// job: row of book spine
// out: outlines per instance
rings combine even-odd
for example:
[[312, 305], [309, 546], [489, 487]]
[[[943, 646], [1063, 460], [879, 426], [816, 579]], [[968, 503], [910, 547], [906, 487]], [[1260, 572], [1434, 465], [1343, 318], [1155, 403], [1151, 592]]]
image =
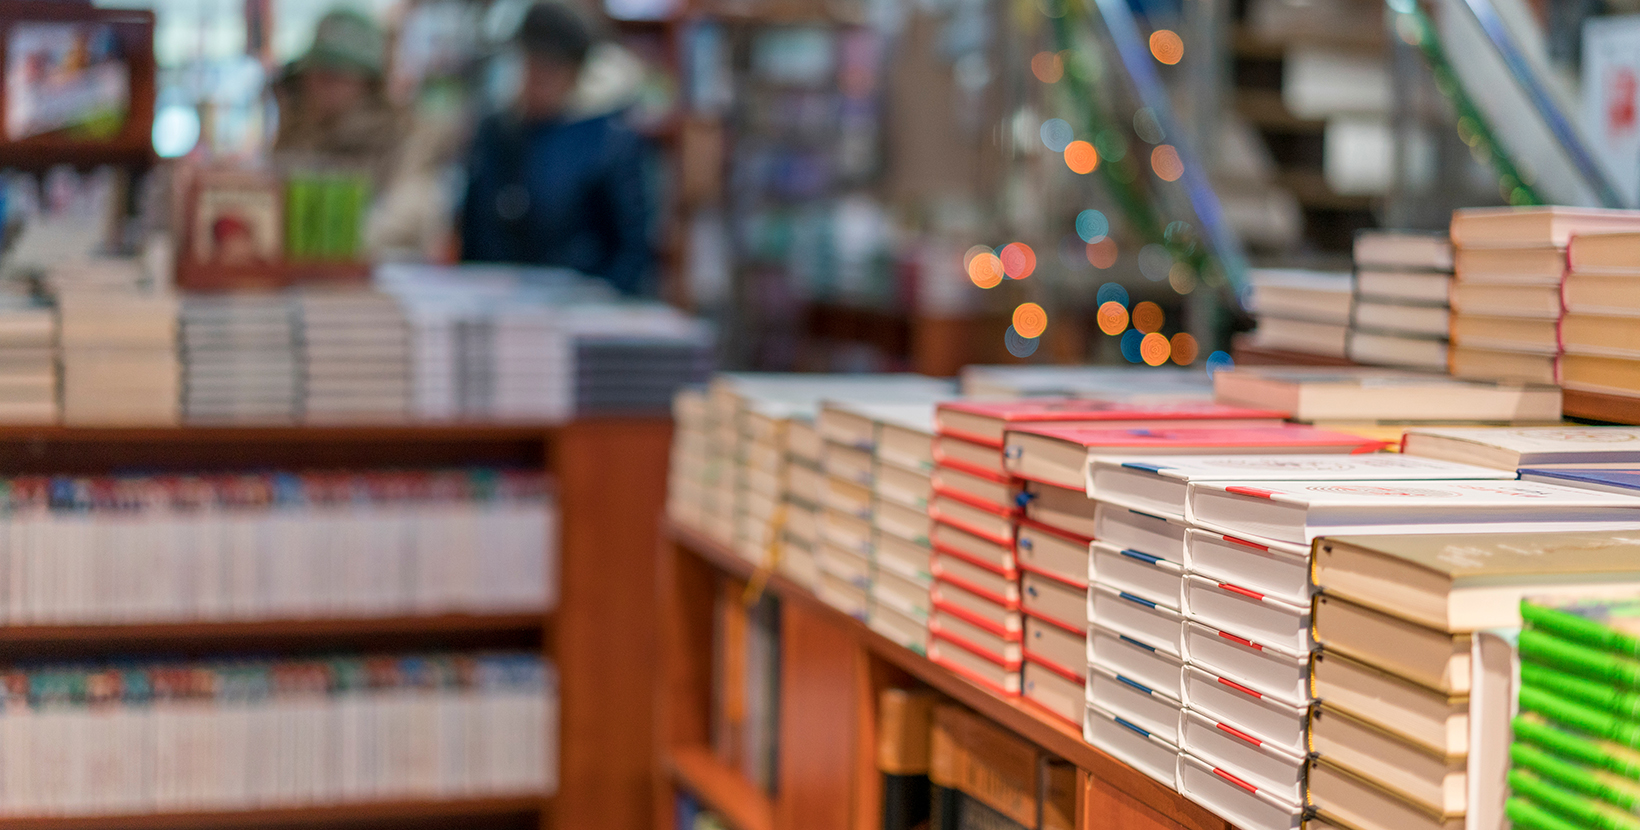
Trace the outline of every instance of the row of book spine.
[[490, 469], [79, 478], [17, 478], [0, 481], [0, 619], [11, 625], [110, 624], [488, 613], [542, 612], [556, 604], [556, 507], [547, 478], [537, 473]]
[[553, 666], [530, 653], [372, 655], [286, 660], [247, 659], [213, 663], [168, 662], [33, 667], [0, 672], [0, 815], [19, 817], [182, 812], [313, 806], [356, 802], [548, 794], [556, 789], [557, 682]]

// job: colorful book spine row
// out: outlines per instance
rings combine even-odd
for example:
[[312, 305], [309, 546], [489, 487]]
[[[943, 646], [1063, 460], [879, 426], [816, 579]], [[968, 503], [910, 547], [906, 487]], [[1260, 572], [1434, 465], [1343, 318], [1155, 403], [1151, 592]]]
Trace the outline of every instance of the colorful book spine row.
[[553, 666], [530, 654], [491, 653], [474, 655], [354, 656], [308, 660], [20, 668], [0, 673], [0, 814], [11, 817], [156, 813], [311, 806], [375, 801], [441, 799], [549, 794], [557, 788], [557, 680]]
[[0, 620], [11, 625], [210, 621], [544, 611], [556, 603], [556, 506], [548, 481], [541, 474], [499, 470], [431, 471], [84, 478], [19, 478], [0, 481]]

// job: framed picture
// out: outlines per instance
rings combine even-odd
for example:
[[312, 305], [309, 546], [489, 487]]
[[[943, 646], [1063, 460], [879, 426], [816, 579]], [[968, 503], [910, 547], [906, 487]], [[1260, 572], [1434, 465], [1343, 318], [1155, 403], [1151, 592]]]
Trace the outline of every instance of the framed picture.
[[245, 177], [218, 178], [207, 176], [201, 179], [194, 192], [189, 256], [195, 264], [231, 268], [251, 268], [278, 265], [284, 258], [283, 192], [276, 180]]

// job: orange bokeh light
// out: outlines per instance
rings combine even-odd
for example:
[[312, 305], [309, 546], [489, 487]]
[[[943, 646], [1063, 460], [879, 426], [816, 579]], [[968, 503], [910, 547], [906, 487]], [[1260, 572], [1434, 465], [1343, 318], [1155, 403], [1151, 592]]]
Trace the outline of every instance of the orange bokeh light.
[[1171, 338], [1172, 361], [1181, 366], [1192, 364], [1199, 354], [1199, 347], [1194, 337], [1190, 334], [1181, 332]]
[[1077, 174], [1087, 174], [1093, 172], [1099, 164], [1099, 157], [1097, 151], [1092, 144], [1086, 141], [1078, 140], [1067, 145], [1064, 151], [1064, 158], [1068, 167]]
[[1140, 354], [1146, 364], [1152, 366], [1159, 366], [1167, 362], [1171, 354], [1171, 345], [1169, 340], [1166, 336], [1156, 332], [1152, 332], [1145, 335], [1140, 344]]
[[1064, 73], [1064, 64], [1063, 59], [1058, 53], [1043, 51], [1033, 56], [1031, 60], [1031, 69], [1036, 78], [1041, 82], [1051, 84], [1056, 82], [1062, 78]]
[[1021, 242], [1014, 242], [1005, 246], [1000, 253], [1000, 259], [1004, 272], [1009, 278], [1017, 280], [1028, 278], [1033, 273], [1037, 261], [1033, 249]]
[[971, 281], [980, 288], [988, 289], [996, 286], [1002, 281], [1005, 272], [1001, 260], [994, 254], [987, 251], [975, 255], [968, 263], [968, 274]]
[[1086, 256], [1089, 262], [1097, 268], [1104, 269], [1112, 267], [1117, 260], [1118, 250], [1116, 242], [1108, 236], [1098, 242], [1086, 244]]
[[1175, 181], [1181, 177], [1184, 171], [1182, 162], [1177, 151], [1173, 146], [1164, 144], [1154, 148], [1151, 155], [1151, 165], [1153, 170], [1158, 177], [1169, 182]]
[[1118, 335], [1127, 329], [1129, 320], [1128, 310], [1121, 303], [1114, 301], [1107, 301], [1099, 307], [1097, 314], [1097, 320], [1099, 328], [1104, 334], [1113, 336]]
[[1155, 302], [1145, 301], [1136, 305], [1132, 312], [1132, 320], [1134, 328], [1147, 334], [1158, 332], [1165, 323], [1165, 313]]
[[1046, 329], [1047, 323], [1047, 317], [1044, 309], [1039, 304], [1026, 302], [1019, 305], [1014, 311], [1012, 317], [1012, 323], [1015, 330], [1021, 337], [1032, 338], [1040, 337]]
[[1175, 32], [1165, 29], [1161, 29], [1153, 32], [1149, 39], [1150, 50], [1154, 58], [1165, 65], [1174, 65], [1180, 62], [1184, 53], [1184, 45], [1181, 37]]

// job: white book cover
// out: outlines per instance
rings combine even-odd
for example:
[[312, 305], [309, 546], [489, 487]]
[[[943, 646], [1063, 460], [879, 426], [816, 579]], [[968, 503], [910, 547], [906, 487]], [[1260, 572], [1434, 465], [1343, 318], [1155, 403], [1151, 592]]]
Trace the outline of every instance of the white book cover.
[[1521, 481], [1429, 481], [1277, 482], [1251, 480], [1200, 482], [1190, 484], [1190, 512], [1198, 526], [1243, 538], [1305, 545], [1324, 535], [1462, 532], [1483, 529], [1490, 532], [1580, 530], [1640, 527], [1640, 497]]
[[1406, 453], [1454, 460], [1469, 459], [1476, 463], [1508, 469], [1545, 464], [1640, 462], [1640, 427], [1564, 426], [1560, 427], [1487, 428], [1445, 428], [1423, 427], [1410, 429], [1406, 432], [1404, 449]]
[[1190, 520], [1186, 490], [1191, 481], [1231, 480], [1254, 481], [1358, 481], [1379, 480], [1512, 479], [1515, 475], [1503, 470], [1393, 453], [1351, 455], [1215, 455], [1171, 456], [1164, 459], [1140, 456], [1114, 456], [1093, 458], [1091, 464], [1087, 490], [1090, 498], [1160, 516]]

